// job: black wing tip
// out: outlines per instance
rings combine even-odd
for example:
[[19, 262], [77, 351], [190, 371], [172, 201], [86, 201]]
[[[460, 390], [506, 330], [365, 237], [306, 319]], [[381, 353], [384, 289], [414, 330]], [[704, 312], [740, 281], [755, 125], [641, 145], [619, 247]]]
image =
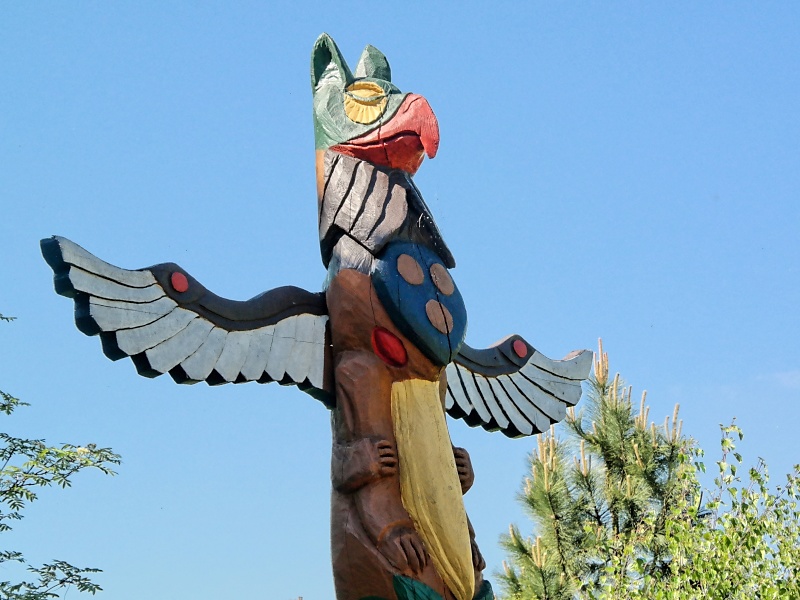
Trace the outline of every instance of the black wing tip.
[[145, 352], [144, 352], [131, 356], [131, 357], [138, 374], [148, 378], [154, 378], [164, 374], [163, 373], [153, 368], [150, 363]]
[[75, 297], [75, 289], [69, 278], [69, 272], [70, 266], [64, 259], [60, 239], [55, 236], [40, 240], [40, 246], [43, 257], [54, 273], [54, 287], [57, 294], [71, 298]]
[[483, 422], [474, 409], [469, 413], [465, 413], [463, 409], [454, 401], [452, 408], [447, 409], [447, 413], [453, 418], [463, 420], [468, 426], [473, 427], [483, 425]]
[[480, 417], [472, 413], [466, 416], [462, 416], [463, 412], [460, 408], [455, 410], [452, 408], [446, 411], [451, 417], [460, 419], [465, 422], [468, 426], [474, 428], [479, 427], [491, 433], [500, 432], [505, 436], [512, 439], [524, 438], [543, 433], [544, 432], [540, 430], [532, 423], [533, 430], [530, 434], [519, 431], [511, 422], [506, 428], [501, 428], [493, 418], [490, 422], [481, 421]]
[[[542, 432], [536, 431], [531, 432], [533, 433], [528, 434], [521, 432], [515, 427], [512, 426], [507, 429], [503, 430], [503, 434], [507, 437], [514, 439], [518, 439], [524, 437], [528, 437]], [[534, 431], [536, 428], [534, 425]]]
[[[102, 332], [94, 318], [91, 315], [89, 296], [83, 293], [73, 291], [70, 297], [74, 300], [75, 310], [75, 323], [77, 328], [83, 333], [88, 336], [93, 336]], [[58, 284], [55, 289], [58, 291]], [[58, 282], [58, 277], [55, 281]], [[66, 296], [67, 294], [60, 294]]]
[[128, 356], [118, 345], [115, 332], [101, 332], [99, 333], [103, 352], [106, 357], [113, 361], [119, 360]]
[[90, 299], [87, 294], [77, 291], [70, 279], [70, 265], [64, 260], [60, 238], [56, 236], [40, 240], [40, 246], [43, 257], [54, 273], [53, 279], [55, 292], [74, 301], [74, 318], [76, 326], [81, 332], [88, 336], [93, 336], [101, 333], [101, 329], [91, 315], [90, 306]]
[[182, 366], [179, 364], [174, 367], [168, 371], [174, 382], [179, 384], [186, 385], [192, 385], [200, 382], [198, 380], [190, 378]]
[[45, 260], [51, 267], [55, 271], [56, 271], [64, 267], [65, 263], [64, 262], [59, 238], [54, 235], [49, 238], [40, 239], [40, 249]]
[[205, 382], [210, 386], [217, 386], [225, 384], [229, 382], [215, 369], [213, 369], [210, 374], [206, 377]]
[[76, 298], [77, 293], [70, 279], [69, 272], [69, 265], [64, 265], [64, 268], [54, 272], [54, 289], [57, 294], [69, 298]]

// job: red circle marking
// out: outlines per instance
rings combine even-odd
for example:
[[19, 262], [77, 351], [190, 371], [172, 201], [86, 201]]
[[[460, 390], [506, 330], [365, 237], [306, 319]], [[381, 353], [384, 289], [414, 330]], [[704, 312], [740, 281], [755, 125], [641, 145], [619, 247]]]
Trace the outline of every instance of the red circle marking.
[[391, 367], [401, 367], [408, 363], [408, 355], [401, 340], [387, 329], [380, 327], [374, 327], [372, 334], [372, 343], [373, 349], [378, 357]]
[[528, 350], [526, 344], [522, 340], [518, 339], [513, 342], [512, 347], [517, 356], [521, 358], [525, 358], [528, 354]]
[[177, 272], [173, 272], [170, 277], [170, 281], [173, 288], [176, 292], [182, 293], [187, 291], [189, 287], [189, 283], [187, 277], [183, 273]]

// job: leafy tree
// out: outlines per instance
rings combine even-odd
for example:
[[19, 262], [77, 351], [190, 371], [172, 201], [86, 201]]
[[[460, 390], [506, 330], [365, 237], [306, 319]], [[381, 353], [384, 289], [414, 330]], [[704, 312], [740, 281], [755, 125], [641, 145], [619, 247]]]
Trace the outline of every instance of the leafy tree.
[[[718, 472], [710, 498], [702, 507], [694, 500], [701, 494], [697, 476], [698, 465], [682, 473], [678, 485], [684, 493], [668, 514], [665, 537], [671, 559], [664, 576], [655, 577], [643, 570], [640, 563], [630, 561], [637, 548], [648, 546], [652, 542], [654, 528], [651, 520], [645, 520], [632, 538], [611, 549], [597, 599], [626, 598], [633, 600], [686, 600], [699, 598], [741, 600], [760, 599], [800, 599], [800, 465], [796, 465], [794, 473], [788, 475], [785, 484], [770, 491], [766, 464], [760, 459], [757, 466], [749, 469], [745, 481], [740, 476], [742, 457], [735, 449], [735, 440], [743, 437], [741, 429], [732, 424], [721, 428], [721, 460], [717, 461]], [[702, 454], [696, 450], [692, 456], [698, 457]]]
[[609, 382], [607, 357], [601, 344], [589, 393], [578, 416], [571, 410], [564, 424], [566, 438], [558, 439], [553, 430], [539, 438], [538, 448], [533, 452], [521, 499], [535, 526], [536, 538], [524, 538], [515, 525], [502, 541], [509, 558], [500, 577], [506, 596], [514, 600], [592, 598], [668, 599], [699, 598], [800, 598], [800, 513], [797, 502], [800, 497], [800, 465], [774, 493], [769, 490], [766, 466], [763, 462], [749, 471], [747, 487], [740, 487], [741, 456], [735, 452], [734, 436], [742, 437], [736, 425], [722, 428], [722, 453], [714, 489], [705, 503], [697, 473], [704, 470], [702, 450], [682, 434], [677, 408], [661, 427], [650, 421], [644, 393], [637, 411], [631, 400], [631, 388], [623, 388], [618, 375]]
[[[84, 446], [64, 445], [57, 447], [49, 446], [42, 440], [19, 438], [0, 432], [0, 533], [11, 530], [11, 522], [24, 518], [22, 512], [27, 505], [37, 499], [37, 489], [54, 485], [64, 488], [71, 486], [73, 477], [82, 470], [93, 468], [110, 475], [114, 474], [111, 465], [120, 464], [120, 457], [107, 448], [99, 448], [92, 444]], [[0, 581], [0, 600], [44, 600], [50, 598], [57, 598], [71, 586], [82, 592], [96, 593], [102, 588], [91, 581], [89, 575], [100, 571], [94, 568], [79, 568], [59, 559], [38, 567], [27, 565], [27, 570], [33, 575], [33, 580], [17, 582]], [[28, 404], [0, 390], [0, 412], [9, 416], [17, 408]], [[0, 565], [15, 562], [28, 565], [24, 557], [20, 552], [11, 550], [0, 550]], [[14, 319], [0, 315], [0, 321], [10, 321]]]

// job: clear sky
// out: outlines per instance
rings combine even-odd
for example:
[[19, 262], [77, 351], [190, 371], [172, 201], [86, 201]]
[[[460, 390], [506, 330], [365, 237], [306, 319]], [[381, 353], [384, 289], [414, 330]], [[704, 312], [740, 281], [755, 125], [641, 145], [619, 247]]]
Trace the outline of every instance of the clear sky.
[[[685, 432], [698, 438], [713, 462], [718, 444], [718, 425], [735, 417], [747, 434], [742, 449], [749, 463], [763, 455], [776, 479], [800, 461], [800, 324], [800, 4], [789, 2], [642, 3], [638, 2], [415, 3], [4, 2], [0, 9], [0, 312], [19, 319], [0, 328], [0, 387], [33, 404], [1, 425], [12, 434], [113, 447], [125, 458], [116, 478], [82, 475], [70, 491], [47, 490], [1, 546], [23, 550], [37, 563], [57, 557], [106, 570], [98, 578], [106, 600], [248, 598], [327, 600], [334, 597], [328, 551], [329, 415], [322, 405], [293, 388], [270, 386], [176, 386], [169, 378], [141, 379], [128, 360], [112, 363], [101, 354], [99, 339], [82, 336], [72, 323], [72, 302], [53, 293], [50, 270], [39, 255], [38, 239], [63, 234], [111, 263], [131, 269], [174, 260], [218, 294], [239, 300], [286, 283], [317, 291], [324, 277], [317, 244], [309, 56], [318, 34], [329, 32], [352, 64], [368, 42], [388, 55], [398, 87], [427, 96], [441, 124], [441, 152], [415, 178], [459, 264], [454, 274], [469, 309], [468, 344], [483, 347], [515, 331], [552, 359], [604, 339], [612, 364], [639, 392], [645, 388], [657, 421], [680, 402]], [[504, 558], [496, 542], [512, 520], [528, 527], [515, 501], [534, 439], [511, 440], [451, 421], [452, 438], [471, 452], [478, 479], [465, 499], [491, 573]]]

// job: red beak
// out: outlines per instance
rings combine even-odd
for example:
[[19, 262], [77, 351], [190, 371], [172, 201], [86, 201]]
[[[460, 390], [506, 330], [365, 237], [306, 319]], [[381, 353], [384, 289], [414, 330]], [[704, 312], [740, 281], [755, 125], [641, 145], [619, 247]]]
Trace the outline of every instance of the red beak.
[[438, 150], [439, 142], [438, 122], [430, 106], [424, 97], [410, 93], [403, 101], [394, 116], [388, 121], [366, 135], [332, 147], [332, 150], [376, 164], [395, 169], [401, 169], [413, 175], [417, 171], [426, 153], [430, 158], [434, 158]]

